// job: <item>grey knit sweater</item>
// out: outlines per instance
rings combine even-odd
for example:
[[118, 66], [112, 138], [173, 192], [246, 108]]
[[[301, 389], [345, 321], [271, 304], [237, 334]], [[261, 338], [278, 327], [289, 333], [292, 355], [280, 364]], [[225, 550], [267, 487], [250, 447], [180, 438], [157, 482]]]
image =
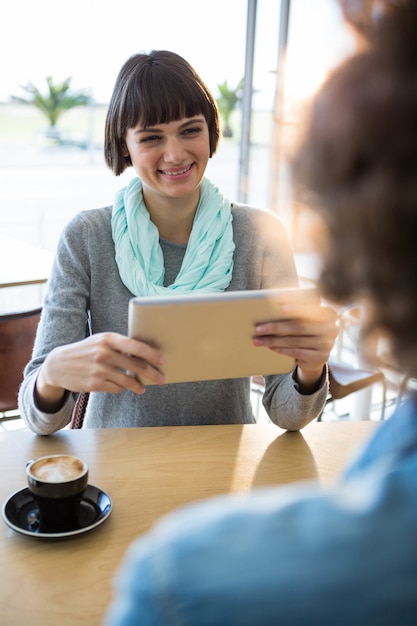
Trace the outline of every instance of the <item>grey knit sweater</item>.
[[[56, 346], [79, 341], [85, 336], [87, 309], [91, 311], [93, 333], [111, 331], [127, 334], [128, 304], [132, 294], [121, 281], [116, 262], [111, 230], [111, 207], [82, 212], [74, 217], [65, 228], [59, 242], [55, 260], [48, 286], [32, 359], [25, 371], [25, 378], [20, 390], [19, 403], [22, 416], [29, 428], [40, 434], [49, 434], [62, 428], [69, 423], [77, 394], [69, 393], [63, 407], [56, 413], [50, 414], [39, 411], [34, 400], [34, 386], [39, 368], [48, 353]], [[88, 428], [251, 423], [255, 421], [250, 400], [250, 379], [234, 379], [148, 387], [145, 394], [139, 396], [127, 390], [119, 394], [103, 393], [91, 393], [84, 426]], [[233, 277], [228, 290], [290, 287], [297, 284], [296, 272], [292, 253], [285, 229], [279, 219], [272, 212], [240, 205], [232, 205], [235, 246]], [[295, 430], [303, 427], [320, 413], [327, 395], [327, 381], [325, 375], [317, 393], [302, 396], [291, 374], [268, 377], [263, 402], [269, 416], [279, 427]], [[166, 266], [165, 285], [172, 284], [180, 268], [186, 246], [161, 241]]]

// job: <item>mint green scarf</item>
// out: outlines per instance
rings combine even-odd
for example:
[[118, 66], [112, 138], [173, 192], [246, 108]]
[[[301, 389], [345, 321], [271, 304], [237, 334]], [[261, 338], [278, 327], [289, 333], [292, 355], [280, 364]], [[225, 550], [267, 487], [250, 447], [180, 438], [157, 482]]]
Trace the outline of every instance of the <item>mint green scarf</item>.
[[163, 254], [159, 242], [159, 231], [151, 220], [143, 199], [141, 179], [135, 177], [128, 185], [116, 194], [111, 221], [116, 254], [115, 256], [122, 282], [135, 296], [147, 296], [174, 293], [186, 293], [197, 290], [208, 292], [223, 291], [229, 284], [232, 278], [234, 249], [231, 204], [207, 178], [203, 178], [200, 187], [200, 199], [194, 220], [193, 226], [181, 268], [174, 283], [167, 287], [163, 286], [165, 272]]

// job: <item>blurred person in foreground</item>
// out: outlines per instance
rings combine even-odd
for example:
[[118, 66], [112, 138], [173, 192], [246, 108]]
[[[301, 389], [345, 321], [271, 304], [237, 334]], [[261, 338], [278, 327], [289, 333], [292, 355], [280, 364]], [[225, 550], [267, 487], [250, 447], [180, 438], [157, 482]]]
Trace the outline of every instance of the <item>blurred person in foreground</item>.
[[[132, 547], [117, 577], [116, 596], [105, 623], [110, 626], [157, 625], [290, 625], [416, 625], [417, 617], [417, 397], [411, 394], [383, 424], [334, 488], [323, 490], [314, 484], [263, 489], [244, 497], [214, 499], [168, 516]], [[367, 333], [381, 332], [390, 339], [393, 355], [406, 375], [417, 377], [417, 140], [417, 1], [374, 3], [343, 2], [346, 15], [368, 35], [369, 46], [336, 69], [316, 96], [294, 165], [295, 179], [310, 194], [311, 204], [323, 218], [325, 242], [322, 290], [329, 299], [343, 304], [361, 298], [368, 310]]]

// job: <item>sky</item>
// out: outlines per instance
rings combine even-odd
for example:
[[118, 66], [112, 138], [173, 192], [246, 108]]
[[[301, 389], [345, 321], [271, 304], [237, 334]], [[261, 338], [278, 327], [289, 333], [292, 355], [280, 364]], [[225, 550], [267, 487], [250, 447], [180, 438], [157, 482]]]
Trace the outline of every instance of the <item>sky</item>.
[[[53, 0], [20, 0], [3, 7], [0, 28], [0, 57], [2, 61], [0, 88], [0, 102], [7, 102], [11, 95], [24, 95], [19, 86], [32, 82], [41, 89], [45, 82], [45, 77], [51, 75], [57, 83], [71, 75], [73, 88], [88, 91], [97, 102], [108, 102], [118, 71], [127, 58], [135, 52], [162, 49], [172, 50], [184, 56], [197, 70], [217, 97], [217, 84], [226, 80], [234, 88], [244, 74], [247, 12], [247, 0], [117, 0], [72, 0], [68, 4]], [[318, 79], [317, 60], [325, 68], [337, 62], [349, 45], [349, 40], [341, 36], [338, 28], [340, 17], [335, 0], [292, 0], [290, 38], [299, 43], [292, 45], [292, 63], [297, 72], [293, 88], [313, 88]], [[272, 108], [277, 60], [280, 0], [258, 0], [254, 79], [254, 87], [257, 91], [253, 102], [256, 108]], [[317, 69], [312, 69], [315, 60]]]

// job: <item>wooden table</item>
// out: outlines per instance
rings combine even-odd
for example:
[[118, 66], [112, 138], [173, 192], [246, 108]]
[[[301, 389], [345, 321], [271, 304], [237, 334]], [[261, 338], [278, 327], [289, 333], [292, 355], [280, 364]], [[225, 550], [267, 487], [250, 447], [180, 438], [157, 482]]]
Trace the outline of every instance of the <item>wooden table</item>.
[[336, 478], [351, 453], [377, 426], [374, 422], [312, 423], [301, 432], [289, 433], [271, 425], [168, 427], [131, 429], [65, 430], [47, 437], [37, 436], [28, 431], [0, 432], [0, 448], [1, 470], [0, 493], [2, 503], [14, 492], [26, 486], [25, 467], [27, 460], [48, 453], [66, 452], [78, 455], [87, 461], [90, 467], [90, 483], [107, 492], [113, 500], [113, 512], [102, 525], [83, 535], [59, 541], [43, 540], [18, 534], [0, 522], [0, 623], [9, 626], [73, 626], [80, 623], [90, 626], [99, 625], [110, 600], [113, 575], [127, 547], [134, 538], [148, 529], [157, 518], [181, 505], [219, 494], [248, 491], [257, 486], [281, 484], [306, 479], [317, 478], [324, 484]]
[[46, 283], [52, 263], [53, 257], [52, 253], [48, 251], [26, 243], [15, 238], [0, 234], [0, 253], [1, 257], [0, 270], [0, 288], [21, 286]]

